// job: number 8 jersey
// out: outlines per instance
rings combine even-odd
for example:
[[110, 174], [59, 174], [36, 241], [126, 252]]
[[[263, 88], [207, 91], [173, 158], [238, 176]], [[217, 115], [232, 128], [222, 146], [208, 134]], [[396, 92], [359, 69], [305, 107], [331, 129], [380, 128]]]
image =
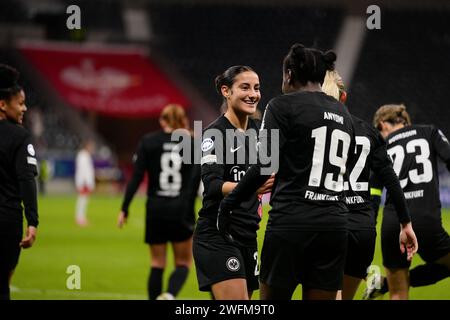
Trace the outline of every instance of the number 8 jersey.
[[[450, 146], [448, 141], [441, 131], [433, 126], [425, 125], [411, 125], [398, 130], [391, 134], [386, 138], [388, 153], [392, 159], [394, 169], [397, 174], [410, 210], [414, 228], [420, 228], [422, 229], [433, 228], [441, 225], [441, 206], [439, 194], [439, 181], [438, 174], [437, 157], [440, 157], [444, 162], [448, 164], [450, 160]], [[384, 217], [384, 223], [393, 224], [399, 224], [395, 214], [390, 214], [394, 209], [388, 195]]]
[[[147, 134], [141, 139], [134, 157], [134, 169], [132, 178], [127, 188], [122, 206], [123, 212], [128, 212], [128, 207], [146, 172], [148, 173], [147, 202], [147, 214], [148, 218], [155, 218], [167, 220], [178, 220], [184, 217], [194, 223], [194, 203], [200, 180], [200, 166], [193, 163], [193, 158], [190, 164], [183, 162], [183, 151], [177, 141], [171, 141], [171, 133], [166, 133], [162, 131], [157, 131], [159, 132]], [[193, 139], [186, 132], [186, 138], [193, 143]]]

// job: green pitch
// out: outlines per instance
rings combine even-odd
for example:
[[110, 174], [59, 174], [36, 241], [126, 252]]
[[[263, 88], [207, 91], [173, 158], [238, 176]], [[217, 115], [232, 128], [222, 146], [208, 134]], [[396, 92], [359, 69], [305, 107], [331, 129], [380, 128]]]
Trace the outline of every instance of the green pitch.
[[[144, 217], [145, 199], [141, 197], [135, 198], [130, 209], [130, 217], [124, 229], [120, 230], [116, 227], [116, 220], [121, 201], [121, 197], [94, 196], [90, 199], [88, 214], [90, 225], [84, 228], [78, 227], [74, 222], [75, 196], [50, 196], [40, 198], [40, 224], [37, 240], [33, 248], [23, 251], [12, 282], [12, 299], [146, 299], [146, 286], [150, 260], [148, 246], [143, 242], [144, 230]], [[450, 299], [450, 278], [435, 285], [411, 289], [411, 299]], [[179, 299], [209, 299], [209, 294], [198, 291], [195, 272], [192, 267], [187, 282], [179, 295]], [[66, 284], [71, 274], [66, 271], [71, 264], [80, 267], [80, 289], [69, 290]], [[173, 259], [169, 250], [167, 269], [164, 276], [166, 284], [173, 267]], [[375, 258], [373, 264], [381, 267], [380, 239], [378, 237]], [[446, 230], [450, 232], [450, 210], [443, 212], [443, 222]], [[259, 244], [261, 249], [267, 215], [267, 207], [259, 234]], [[366, 285], [362, 284], [356, 298], [359, 300]], [[422, 260], [418, 256], [414, 258], [413, 265], [421, 264]], [[300, 287], [294, 295], [295, 300], [301, 298]], [[253, 298], [258, 298], [260, 293], [256, 292]]]

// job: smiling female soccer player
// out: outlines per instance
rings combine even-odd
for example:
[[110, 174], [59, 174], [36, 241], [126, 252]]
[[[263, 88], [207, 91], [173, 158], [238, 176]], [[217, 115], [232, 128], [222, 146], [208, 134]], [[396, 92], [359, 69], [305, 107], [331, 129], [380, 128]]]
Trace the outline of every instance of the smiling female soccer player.
[[[265, 185], [248, 196], [235, 210], [232, 219], [233, 226], [225, 237], [217, 229], [217, 215], [220, 202], [236, 185], [245, 173], [249, 166], [250, 153], [255, 151], [258, 126], [249, 116], [255, 113], [261, 95], [258, 75], [249, 66], [233, 66], [217, 77], [215, 82], [218, 93], [223, 97], [226, 108], [226, 112], [205, 129], [202, 145], [202, 180], [204, 184], [204, 193], [203, 206], [199, 213], [199, 218], [194, 236], [194, 243], [193, 250], [199, 285], [201, 291], [212, 291], [213, 297], [218, 300], [227, 299], [248, 300], [251, 296], [253, 291], [259, 288], [258, 278], [259, 272], [256, 233], [260, 219], [258, 212], [259, 201], [257, 195], [270, 191], [274, 178], [268, 180]], [[222, 136], [205, 137], [207, 133], [214, 130]], [[236, 141], [226, 134], [231, 132], [238, 133]], [[253, 130], [254, 136], [249, 139], [245, 139], [245, 133], [249, 133]], [[239, 155], [245, 155], [244, 161], [239, 161]]]
[[[35, 178], [37, 174], [37, 163], [35, 151], [31, 141], [31, 135], [21, 126], [24, 114], [27, 110], [24, 91], [18, 83], [19, 73], [11, 67], [6, 65], [0, 65], [0, 190], [0, 300], [10, 299], [9, 283], [19, 258], [21, 248], [28, 248], [32, 246], [35, 240], [38, 223], [37, 196]], [[22, 202], [23, 202], [28, 225], [25, 238], [22, 240], [22, 229], [23, 215]]]
[[[300, 44], [295, 44], [290, 49], [283, 62], [283, 77], [282, 90], [283, 94], [269, 101], [264, 114], [262, 129], [267, 129], [268, 145], [260, 144], [260, 150], [272, 150], [271, 139], [279, 132], [279, 169], [276, 175], [271, 201], [272, 208], [270, 212], [261, 257], [261, 299], [290, 299], [299, 282], [303, 285], [303, 299], [335, 299], [337, 291], [341, 289], [347, 245], [347, 208], [345, 203], [344, 182], [347, 160], [355, 146], [352, 119], [346, 107], [338, 101], [322, 92], [321, 85], [327, 70], [333, 70], [336, 56], [331, 50], [325, 53], [317, 49], [307, 48]], [[235, 209], [245, 197], [252, 193], [270, 177], [261, 171], [265, 166], [259, 163], [250, 168], [238, 185], [221, 203], [219, 217], [225, 220], [233, 219]]]

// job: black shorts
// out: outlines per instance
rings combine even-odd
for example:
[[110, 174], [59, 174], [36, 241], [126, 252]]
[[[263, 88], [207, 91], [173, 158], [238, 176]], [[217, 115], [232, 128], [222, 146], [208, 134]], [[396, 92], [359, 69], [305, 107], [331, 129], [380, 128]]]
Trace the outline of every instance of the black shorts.
[[194, 229], [194, 225], [184, 221], [174, 221], [158, 219], [152, 218], [154, 219], [147, 219], [146, 221], [145, 242], [149, 244], [161, 244], [169, 242], [179, 242], [187, 240], [192, 237]]
[[348, 238], [347, 231], [300, 231], [282, 232], [274, 231], [266, 232], [261, 257], [261, 282], [265, 283], [271, 286], [287, 289], [294, 290], [298, 284], [302, 284], [304, 288], [325, 290], [330, 291], [335, 291], [342, 288], [343, 277]]
[[211, 285], [226, 280], [241, 278], [246, 279], [248, 291], [259, 290], [258, 274], [259, 276], [257, 243], [255, 239], [244, 246], [231, 244], [224, 239], [218, 232], [214, 225], [206, 219], [199, 218], [194, 235], [193, 248], [193, 254], [195, 263], [198, 282], [200, 291], [211, 291]]
[[9, 271], [14, 270], [18, 263], [21, 247], [20, 249], [21, 236], [17, 235], [0, 235], [0, 267], [2, 271], [9, 270]]
[[[413, 227], [418, 241], [418, 253], [425, 262], [433, 262], [450, 253], [450, 237], [442, 226], [427, 230]], [[407, 259], [406, 251], [403, 255], [400, 250], [399, 241], [399, 237], [400, 227], [395, 227], [391, 225], [383, 225], [382, 227], [381, 248], [382, 246], [383, 265], [387, 268], [393, 269], [398, 268], [409, 268], [411, 263]]]
[[355, 278], [364, 279], [367, 275], [367, 270], [373, 261], [376, 239], [376, 230], [348, 230], [348, 242], [347, 251], [344, 274]]

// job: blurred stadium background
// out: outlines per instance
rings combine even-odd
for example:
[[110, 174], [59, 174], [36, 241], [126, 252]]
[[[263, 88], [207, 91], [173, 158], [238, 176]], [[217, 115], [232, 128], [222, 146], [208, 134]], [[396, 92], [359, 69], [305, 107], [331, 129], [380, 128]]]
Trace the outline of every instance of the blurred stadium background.
[[[142, 195], [146, 185], [131, 207], [131, 220], [126, 229], [119, 232], [115, 226], [123, 189], [131, 173], [131, 158], [140, 136], [158, 128], [157, 115], [168, 102], [183, 104], [192, 120], [202, 120], [204, 125], [218, 117], [220, 101], [213, 87], [213, 78], [232, 64], [251, 65], [260, 75], [263, 97], [259, 106], [261, 111], [270, 98], [281, 92], [281, 61], [291, 44], [298, 42], [323, 49], [335, 49], [338, 55], [337, 66], [348, 88], [350, 112], [370, 122], [379, 105], [387, 103], [405, 103], [414, 122], [434, 124], [450, 137], [450, 112], [448, 106], [448, 91], [450, 87], [450, 2], [446, 0], [397, 0], [393, 1], [325, 0], [100, 0], [32, 0], [1, 0], [0, 5], [0, 63], [8, 63], [20, 70], [27, 97], [26, 126], [33, 134], [40, 159], [41, 185], [40, 207], [41, 225], [35, 248], [23, 252], [13, 283], [13, 299], [144, 299], [149, 257], [143, 238], [144, 208]], [[97, 189], [89, 207], [90, 227], [82, 229], [74, 224], [75, 189], [73, 179], [75, 153], [85, 137], [94, 137], [98, 146], [95, 158]], [[412, 299], [450, 299], [450, 279], [435, 286], [412, 290]], [[66, 288], [66, 267], [79, 264], [82, 271], [82, 289], [71, 291]], [[191, 271], [188, 283], [181, 293], [180, 298], [205, 299], [209, 297], [197, 291], [195, 273]], [[65, 11], [73, 3], [81, 8], [81, 29], [69, 30], [65, 23], [71, 15]], [[365, 11], [374, 3], [381, 9], [381, 29], [368, 30], [366, 23], [371, 14]], [[450, 208], [450, 176], [442, 167], [441, 180], [441, 196], [444, 207]], [[450, 231], [450, 214], [444, 210], [442, 219]], [[382, 265], [378, 246], [374, 264]]]

